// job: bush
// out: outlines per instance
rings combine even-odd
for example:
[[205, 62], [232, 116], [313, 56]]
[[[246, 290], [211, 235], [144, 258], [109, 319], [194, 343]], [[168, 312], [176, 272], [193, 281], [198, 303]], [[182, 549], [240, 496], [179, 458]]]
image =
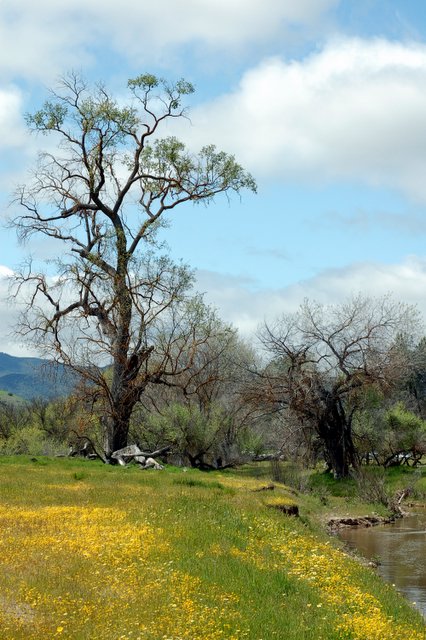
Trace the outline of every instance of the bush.
[[38, 428], [33, 426], [27, 426], [13, 431], [9, 437], [0, 441], [0, 452], [5, 455], [15, 455], [19, 454], [36, 455], [54, 455], [58, 453], [62, 453], [66, 450], [64, 445], [48, 438], [44, 432]]
[[225, 408], [219, 405], [210, 405], [209, 410], [204, 410], [194, 403], [185, 404], [176, 402], [166, 407], [161, 414], [153, 412], [146, 415], [143, 424], [143, 428], [139, 430], [132, 424], [131, 436], [137, 442], [142, 444], [142, 448], [152, 449], [171, 444], [175, 458], [168, 458], [172, 464], [185, 465], [202, 468], [220, 468], [224, 466], [245, 460], [259, 454], [263, 449], [262, 438], [251, 433], [249, 429], [236, 424], [234, 417], [227, 412]]
[[403, 462], [408, 463], [411, 457], [415, 465], [426, 452], [426, 422], [418, 416], [405, 408], [404, 404], [400, 402], [387, 412], [385, 419], [388, 430], [385, 439], [388, 443], [389, 449], [395, 454], [391, 457], [390, 464], [396, 464]]
[[381, 504], [387, 507], [391, 506], [392, 500], [391, 496], [385, 485], [385, 473], [384, 469], [379, 467], [373, 468], [360, 467], [352, 472], [356, 484], [358, 496], [365, 502], [377, 504]]

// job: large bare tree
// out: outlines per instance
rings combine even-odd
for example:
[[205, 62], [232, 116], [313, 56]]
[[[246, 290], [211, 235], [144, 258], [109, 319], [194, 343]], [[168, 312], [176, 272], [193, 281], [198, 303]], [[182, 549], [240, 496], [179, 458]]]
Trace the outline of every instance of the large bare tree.
[[[149, 381], [165, 382], [191, 363], [197, 347], [211, 333], [213, 325], [209, 312], [199, 300], [190, 300], [188, 294], [192, 279], [187, 269], [173, 264], [155, 251], [155, 233], [175, 208], [186, 203], [211, 202], [217, 194], [256, 189], [253, 178], [238, 165], [233, 157], [208, 145], [194, 156], [175, 137], [159, 138], [159, 132], [166, 121], [184, 116], [183, 98], [194, 91], [192, 85], [182, 80], [171, 84], [152, 75], [142, 75], [128, 82], [129, 99], [126, 103], [116, 100], [103, 85], [90, 86], [76, 74], [69, 74], [40, 110], [26, 118], [31, 129], [53, 137], [51, 150], [41, 153], [30, 182], [19, 189], [17, 200], [24, 211], [14, 219], [20, 239], [25, 240], [34, 235], [44, 236], [57, 243], [57, 259], [54, 277], [50, 278], [30, 265], [17, 276], [17, 288], [25, 293], [28, 304], [21, 318], [21, 333], [37, 344], [40, 350], [80, 371], [102, 392], [107, 410], [104, 416], [107, 454], [126, 445], [131, 413]], [[110, 365], [109, 375], [105, 375], [104, 365]]]
[[373, 386], [382, 390], [388, 389], [400, 379], [402, 371], [410, 364], [398, 346], [397, 335], [415, 331], [419, 316], [414, 308], [395, 302], [389, 297], [378, 299], [358, 296], [341, 305], [326, 306], [305, 300], [297, 313], [284, 316], [273, 326], [265, 326], [261, 334], [262, 342], [273, 359], [261, 377], [260, 394], [262, 401], [278, 410], [288, 411], [298, 420], [300, 425], [314, 429], [322, 444], [326, 460], [338, 478], [346, 476], [351, 465], [357, 465], [353, 436], [353, 417], [362, 405], [366, 389]]

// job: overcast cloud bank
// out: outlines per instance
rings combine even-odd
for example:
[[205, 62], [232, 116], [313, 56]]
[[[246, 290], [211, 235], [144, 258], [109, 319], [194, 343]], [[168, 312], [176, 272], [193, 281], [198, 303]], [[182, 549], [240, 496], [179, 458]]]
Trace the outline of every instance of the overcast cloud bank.
[[168, 67], [176, 49], [199, 43], [198, 55], [223, 51], [227, 55], [242, 48], [252, 48], [260, 42], [282, 37], [286, 28], [312, 26], [339, 4], [339, 0], [245, 0], [181, 0], [174, 2], [163, 0], [136, 3], [132, 0], [122, 0], [118, 3], [110, 0], [41, 0], [2, 0], [0, 7], [0, 40], [2, 44], [0, 55], [0, 74], [7, 78], [18, 76], [46, 82], [67, 69], [89, 67], [95, 63], [101, 49], [144, 68], [149, 64], [161, 64]]
[[359, 263], [340, 269], [325, 270], [314, 277], [291, 285], [281, 289], [254, 289], [253, 284], [244, 278], [204, 271], [197, 272], [197, 286], [205, 295], [205, 299], [218, 309], [222, 318], [236, 326], [244, 337], [252, 340], [260, 324], [273, 320], [283, 314], [295, 312], [306, 297], [324, 304], [339, 304], [354, 295], [360, 294], [375, 297], [391, 294], [395, 300], [416, 306], [426, 319], [426, 302], [424, 294], [426, 287], [426, 259], [412, 256], [402, 263], [387, 265], [368, 263]]
[[[264, 322], [272, 321], [284, 313], [290, 313], [296, 311], [305, 298], [328, 304], [339, 304], [352, 296], [360, 293], [374, 297], [379, 297], [392, 293], [394, 300], [417, 306], [423, 317], [426, 318], [426, 302], [424, 294], [426, 287], [426, 258], [411, 256], [404, 263], [389, 265], [366, 263], [355, 264], [342, 269], [332, 269], [321, 272], [316, 276], [281, 289], [256, 289], [253, 282], [246, 278], [206, 271], [196, 271], [196, 288], [205, 294], [205, 301], [218, 309], [221, 318], [236, 327], [244, 338], [254, 343], [257, 329]], [[2, 318], [2, 328], [0, 332], [0, 343], [5, 351], [13, 355], [36, 355], [35, 351], [29, 350], [13, 337], [13, 332], [19, 307], [6, 303], [11, 270], [0, 265], [0, 314]]]

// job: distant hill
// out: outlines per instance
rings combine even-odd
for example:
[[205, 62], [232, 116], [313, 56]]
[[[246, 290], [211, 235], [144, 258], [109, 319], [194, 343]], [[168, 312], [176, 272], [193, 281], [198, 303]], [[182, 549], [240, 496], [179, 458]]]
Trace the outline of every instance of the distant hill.
[[8, 393], [14, 394], [28, 400], [35, 398], [51, 399], [68, 395], [76, 384], [76, 375], [64, 366], [43, 359], [30, 357], [16, 357], [0, 352], [0, 389]]
[[26, 404], [26, 400], [20, 396], [17, 395], [0, 389], [0, 403], [5, 403], [9, 405], [12, 405], [16, 407], [21, 406]]

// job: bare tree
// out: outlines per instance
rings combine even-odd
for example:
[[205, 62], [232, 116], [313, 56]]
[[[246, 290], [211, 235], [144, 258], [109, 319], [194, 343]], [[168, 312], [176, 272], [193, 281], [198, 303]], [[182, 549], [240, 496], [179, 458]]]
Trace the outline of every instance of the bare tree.
[[323, 446], [326, 461], [337, 477], [347, 476], [350, 465], [356, 466], [357, 460], [353, 437], [353, 419], [362, 402], [366, 388], [373, 386], [385, 390], [400, 379], [401, 371], [409, 364], [395, 343], [398, 334], [415, 330], [419, 316], [414, 308], [394, 302], [390, 297], [375, 299], [358, 296], [339, 306], [325, 306], [309, 301], [304, 302], [297, 313], [283, 317], [273, 326], [266, 326], [261, 333], [261, 340], [273, 359], [264, 372], [260, 389], [263, 399], [277, 410], [286, 410], [296, 417], [300, 424], [314, 429]]
[[[149, 381], [164, 381], [189, 364], [198, 344], [204, 341], [212, 327], [207, 309], [202, 310], [200, 300], [190, 301], [188, 293], [192, 276], [185, 267], [175, 265], [155, 252], [155, 232], [177, 206], [190, 202], [210, 203], [217, 194], [256, 188], [253, 179], [228, 155], [208, 145], [195, 157], [174, 137], [159, 139], [158, 132], [167, 120], [185, 116], [181, 100], [193, 91], [192, 84], [181, 80], [172, 85], [151, 75], [142, 75], [128, 82], [130, 101], [124, 105], [113, 98], [103, 85], [90, 87], [77, 75], [69, 74], [40, 110], [26, 118], [31, 129], [53, 136], [58, 145], [56, 151], [41, 153], [31, 181], [20, 189], [16, 198], [25, 211], [13, 221], [21, 240], [26, 240], [35, 234], [45, 236], [58, 245], [55, 278], [34, 271], [31, 264], [17, 276], [15, 293], [24, 292], [28, 304], [22, 315], [20, 327], [21, 334], [34, 341], [43, 353], [71, 366], [85, 376], [102, 392], [107, 410], [104, 416], [107, 454], [126, 445], [131, 413]], [[110, 365], [110, 376], [105, 376], [103, 368]]]
[[190, 366], [178, 375], [176, 387], [162, 388], [157, 385], [149, 385], [132, 423], [136, 441], [142, 439], [144, 447], [157, 447], [160, 443], [171, 442], [173, 449], [187, 464], [204, 468], [226, 466], [241, 460], [242, 445], [251, 440], [249, 436], [258, 411], [245, 401], [242, 391], [256, 360], [255, 352], [238, 338], [236, 330], [217, 320], [215, 330], [204, 343], [198, 347]]

